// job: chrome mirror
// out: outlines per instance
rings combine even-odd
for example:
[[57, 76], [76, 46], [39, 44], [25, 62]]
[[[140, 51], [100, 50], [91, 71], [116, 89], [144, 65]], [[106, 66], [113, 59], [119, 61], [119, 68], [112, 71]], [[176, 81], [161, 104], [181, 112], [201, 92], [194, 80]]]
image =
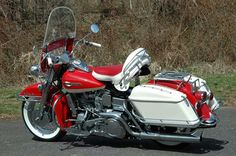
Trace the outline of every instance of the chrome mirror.
[[90, 28], [93, 33], [98, 33], [99, 32], [99, 28], [98, 24], [95, 23], [91, 25]]
[[30, 70], [30, 74], [35, 76], [38, 77], [39, 75], [40, 70], [39, 69], [39, 65], [32, 65]]

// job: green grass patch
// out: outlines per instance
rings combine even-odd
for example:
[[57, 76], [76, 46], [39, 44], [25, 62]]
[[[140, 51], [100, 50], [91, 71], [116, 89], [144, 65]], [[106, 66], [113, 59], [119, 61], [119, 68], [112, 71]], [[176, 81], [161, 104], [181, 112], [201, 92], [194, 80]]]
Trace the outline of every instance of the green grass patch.
[[207, 83], [208, 85], [213, 92], [214, 94], [218, 99], [223, 101], [225, 105], [232, 105], [236, 106], [236, 74], [217, 74], [213, 75], [207, 75], [202, 77], [207, 81]]
[[18, 118], [20, 115], [21, 109], [21, 102], [19, 101], [17, 101], [17, 95], [20, 91], [22, 89], [18, 88], [14, 88], [10, 87], [11, 88], [0, 88], [0, 119], [11, 118]]

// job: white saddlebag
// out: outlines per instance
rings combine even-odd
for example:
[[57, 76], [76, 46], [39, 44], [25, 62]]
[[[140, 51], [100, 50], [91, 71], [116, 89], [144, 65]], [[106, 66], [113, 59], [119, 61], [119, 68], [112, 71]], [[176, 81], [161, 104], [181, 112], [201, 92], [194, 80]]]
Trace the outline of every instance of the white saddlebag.
[[129, 98], [135, 110], [134, 114], [139, 120], [139, 121], [147, 124], [164, 126], [183, 127], [197, 127], [200, 123], [199, 117], [194, 110], [191, 104], [187, 99], [185, 94], [170, 88], [165, 87], [156, 85], [151, 85], [145, 84], [147, 85], [141, 85], [134, 87]]

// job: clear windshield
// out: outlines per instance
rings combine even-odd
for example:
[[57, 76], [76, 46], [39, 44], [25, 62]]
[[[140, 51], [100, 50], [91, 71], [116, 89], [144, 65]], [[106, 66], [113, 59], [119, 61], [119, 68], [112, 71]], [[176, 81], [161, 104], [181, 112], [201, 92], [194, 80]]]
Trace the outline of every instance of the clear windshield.
[[43, 46], [44, 47], [49, 44], [49, 43], [57, 40], [63, 38], [75, 38], [76, 33], [75, 18], [73, 13], [72, 10], [66, 7], [58, 7], [54, 9], [53, 9], [50, 14], [48, 19], [46, 31], [44, 39]]

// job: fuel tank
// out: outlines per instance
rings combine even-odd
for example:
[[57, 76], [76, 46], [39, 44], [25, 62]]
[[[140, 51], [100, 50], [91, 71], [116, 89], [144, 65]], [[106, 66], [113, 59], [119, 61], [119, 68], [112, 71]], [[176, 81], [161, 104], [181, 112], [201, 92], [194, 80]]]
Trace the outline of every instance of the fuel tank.
[[74, 69], [76, 70], [70, 71], [69, 70], [64, 73], [62, 79], [62, 85], [65, 90], [71, 93], [78, 93], [92, 91], [101, 89], [105, 88], [105, 85], [101, 82], [97, 80], [92, 76], [92, 72], [86, 72], [78, 69]]

